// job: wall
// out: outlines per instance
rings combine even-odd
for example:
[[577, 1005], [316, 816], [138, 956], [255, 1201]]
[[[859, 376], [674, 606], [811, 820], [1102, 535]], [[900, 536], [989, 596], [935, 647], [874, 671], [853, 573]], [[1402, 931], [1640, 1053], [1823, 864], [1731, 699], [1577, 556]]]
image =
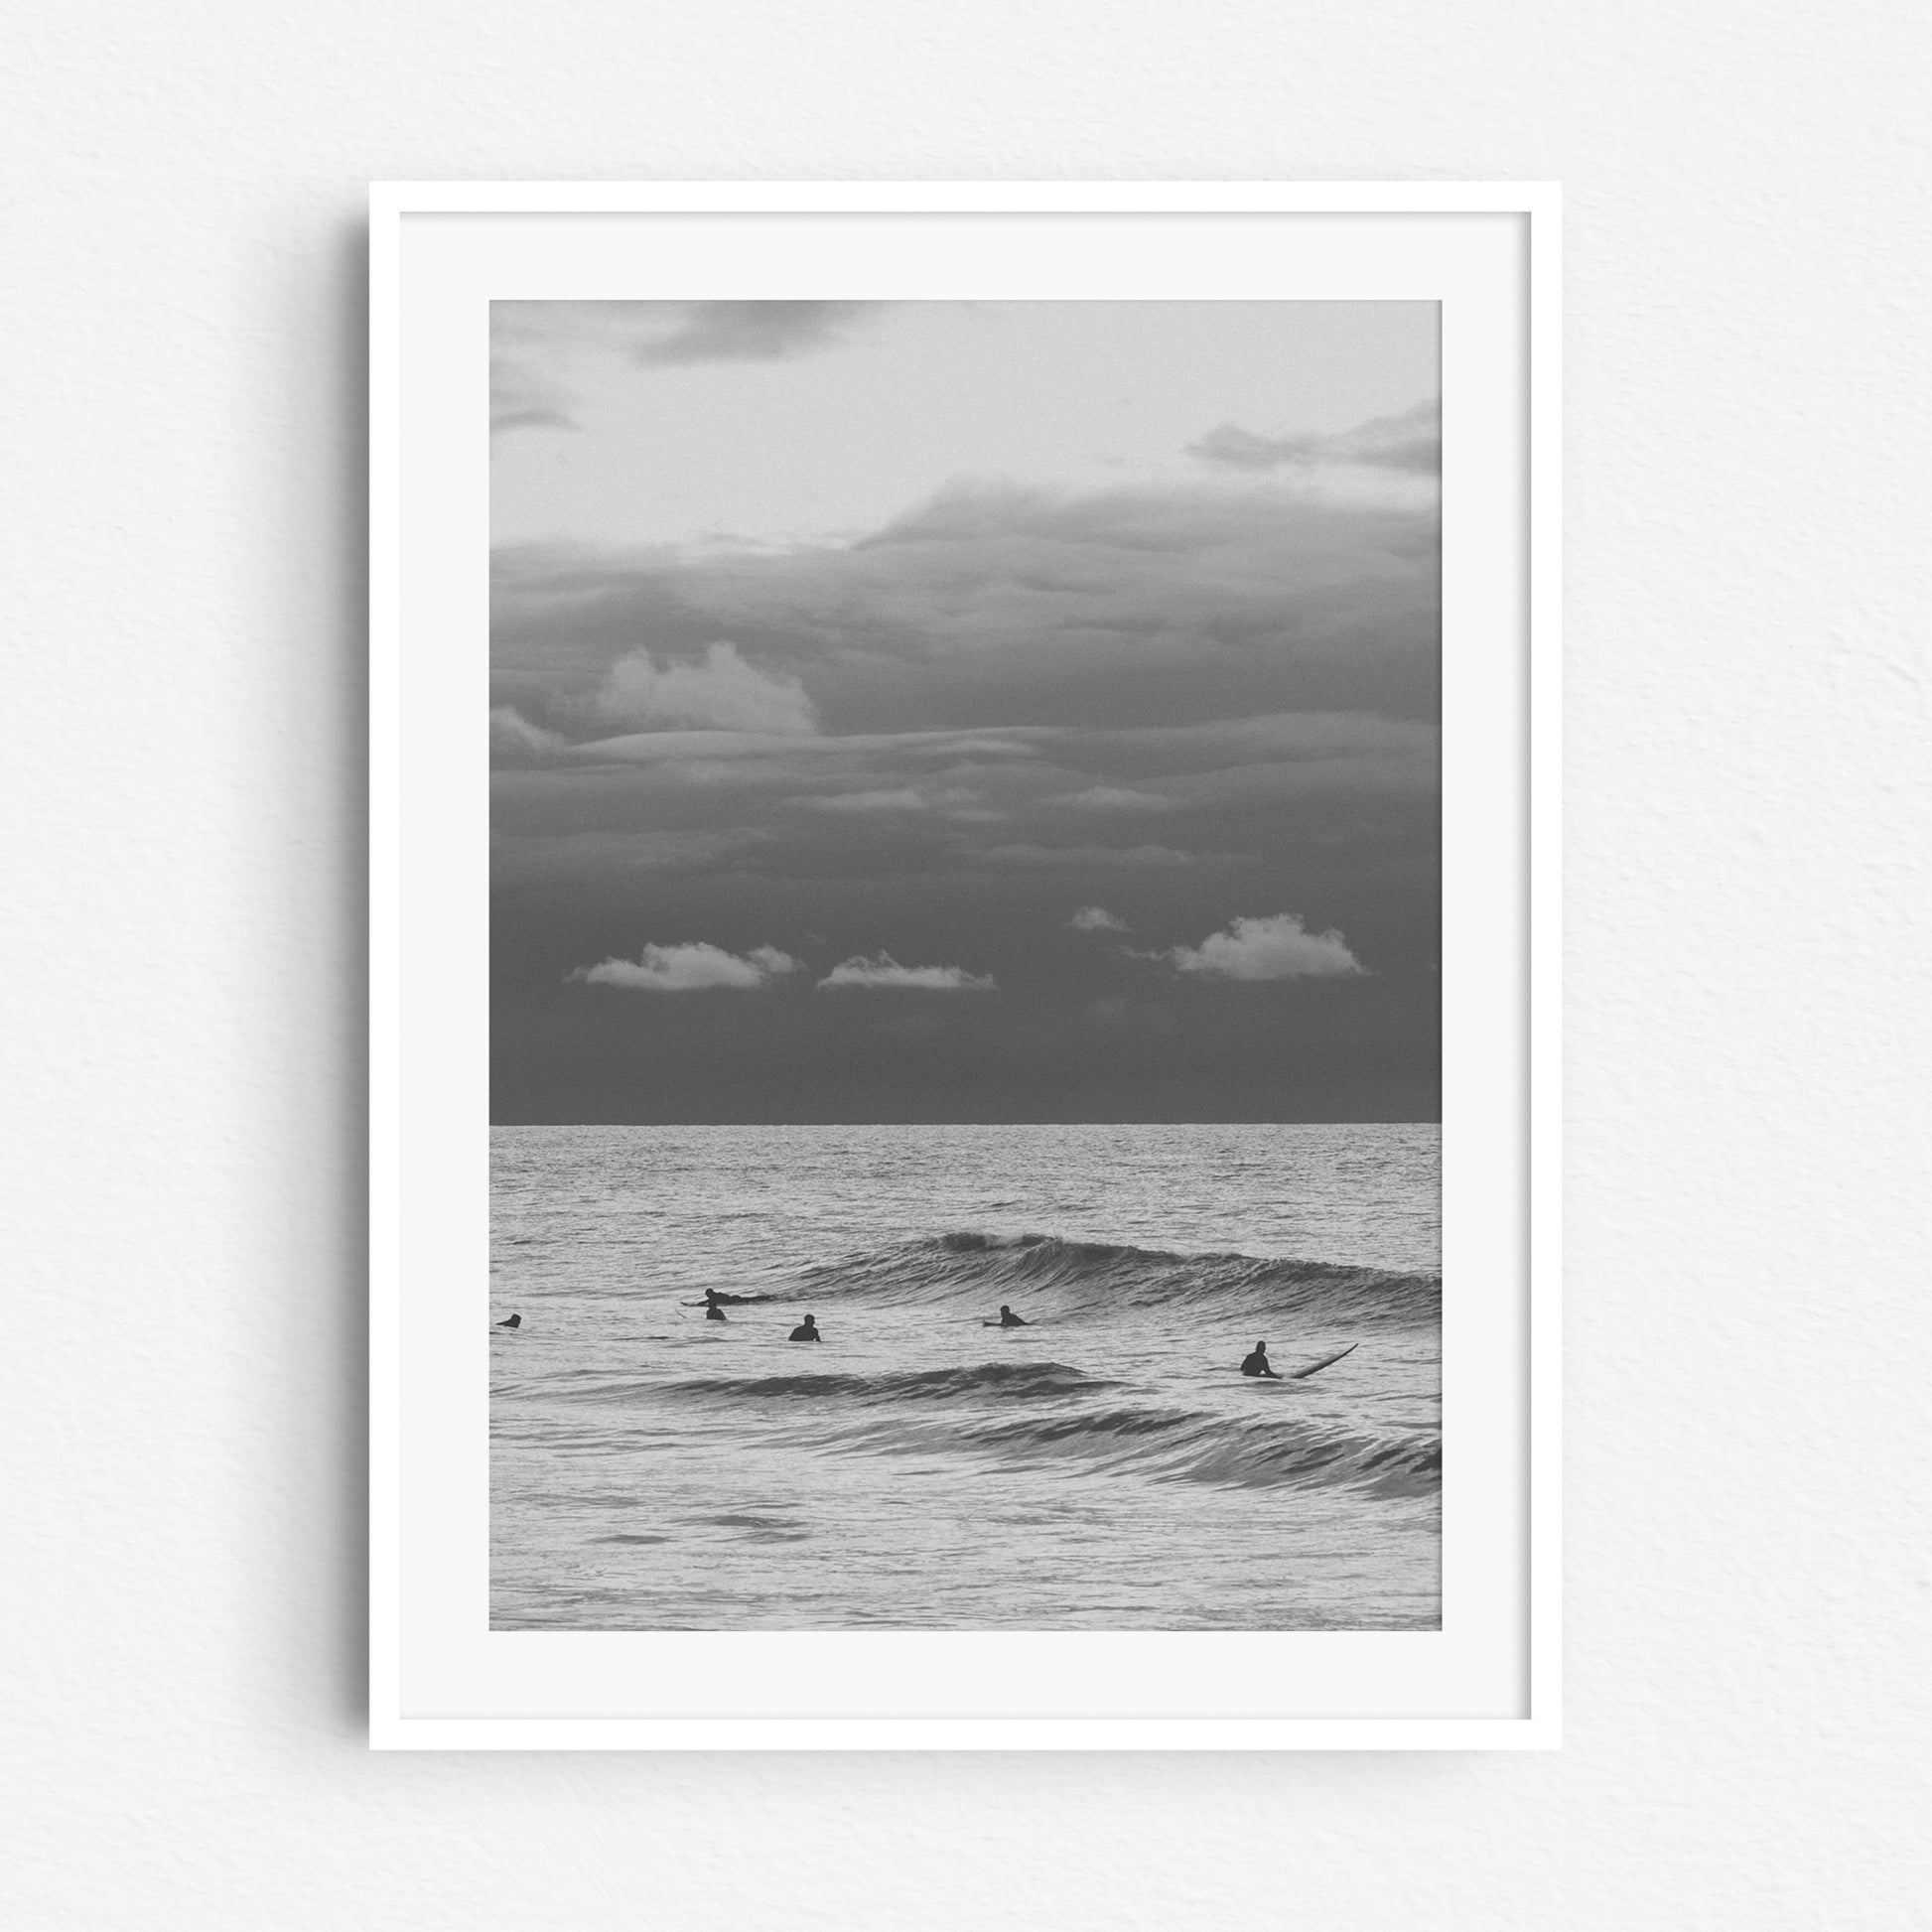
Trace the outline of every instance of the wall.
[[[15, 7], [1, 76], [6, 697], [5, 1335], [0, 1390], [8, 1484], [0, 1835], [17, 1923], [38, 1926], [460, 1928], [1336, 1925], [1349, 1928], [1905, 1925], [1925, 1875], [1928, 1358], [1922, 1248], [1925, 885], [1926, 43], [1913, 9], [1886, 4], [1554, 7], [1218, 0], [683, 8], [426, 0], [410, 4]], [[1569, 198], [1569, 1745], [1560, 1755], [963, 1757], [368, 1755], [359, 1729], [359, 498], [357, 212], [365, 177], [1303, 177], [1564, 178]]]

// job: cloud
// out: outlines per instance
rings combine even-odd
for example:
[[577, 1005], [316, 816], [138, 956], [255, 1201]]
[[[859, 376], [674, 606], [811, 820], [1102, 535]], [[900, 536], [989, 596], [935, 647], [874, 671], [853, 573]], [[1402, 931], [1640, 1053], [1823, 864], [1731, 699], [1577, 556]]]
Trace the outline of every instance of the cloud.
[[[1439, 530], [1434, 507], [1344, 504], [1230, 476], [1099, 493], [954, 492], [857, 543], [759, 555], [520, 547], [494, 558], [492, 668], [496, 703], [575, 742], [559, 758], [497, 772], [493, 862], [507, 931], [543, 960], [540, 996], [603, 1009], [612, 1028], [640, 1001], [557, 986], [570, 967], [635, 951], [640, 905], [657, 933], [793, 939], [816, 926], [810, 968], [757, 997], [662, 1002], [664, 1018], [740, 1030], [834, 1008], [867, 1009], [830, 1031], [859, 1053], [875, 1020], [910, 1008], [976, 1026], [1058, 1002], [1028, 1054], [1066, 1035], [1134, 1050], [1152, 1034], [1081, 1023], [1085, 1004], [1111, 994], [1169, 1001], [1177, 1033], [1250, 1019], [1221, 1011], [1247, 974], [1274, 971], [1229, 908], [1307, 910], [1295, 971], [1325, 968], [1339, 977], [1270, 995], [1265, 978], [1236, 1004], [1300, 1014], [1310, 992], [1348, 993], [1355, 956], [1326, 926], [1373, 941], [1373, 971], [1394, 986], [1435, 939]], [[1133, 904], [1132, 930], [1067, 928], [1075, 908], [1114, 909]], [[978, 975], [998, 975], [998, 997], [965, 998]], [[824, 978], [838, 999], [796, 1001]]]
[[492, 762], [505, 765], [551, 762], [567, 749], [567, 741], [559, 734], [531, 724], [511, 706], [492, 707], [489, 716], [489, 741]]
[[572, 430], [578, 427], [571, 413], [571, 394], [564, 376], [574, 360], [580, 333], [569, 325], [567, 312], [590, 306], [573, 304], [497, 303], [491, 305], [489, 375], [490, 427], [492, 435], [516, 429], [550, 428]]
[[949, 490], [851, 545], [801, 545], [763, 555], [660, 551], [624, 555], [532, 548], [498, 553], [492, 589], [492, 656], [499, 696], [545, 724], [562, 725], [561, 699], [588, 691], [619, 656], [648, 641], [659, 660], [700, 658], [711, 640], [729, 638], [748, 662], [796, 675], [828, 734], [855, 738], [952, 727], [989, 733], [994, 726], [1183, 729], [1275, 716], [1433, 721], [1439, 700], [1439, 517], [1434, 501], [1356, 502], [1289, 492], [1265, 478], [1070, 496], [1031, 490]]
[[863, 791], [800, 798], [792, 802], [809, 809], [839, 813], [869, 813], [927, 809], [927, 801], [919, 792], [906, 788]]
[[[1410, 795], [1436, 788], [1438, 736], [1432, 726], [1347, 716], [1303, 715], [1113, 732], [1071, 728], [845, 735], [658, 729], [559, 747], [555, 735], [515, 726], [497, 737], [498, 764], [548, 763], [557, 768], [550, 784], [598, 797], [632, 771], [635, 796], [678, 797], [708, 817], [743, 811], [764, 822], [776, 806], [849, 822], [918, 811], [963, 825], [1017, 824], [1006, 836], [1038, 849], [1095, 850], [1067, 827], [1072, 798], [1166, 796], [1170, 810], [1261, 806], [1292, 799]], [[1105, 810], [1091, 813], [1093, 830], [1130, 836], [1161, 814], [1131, 809], [1112, 818]], [[538, 693], [551, 724], [589, 715], [590, 700]]]
[[1085, 932], [1104, 931], [1124, 932], [1128, 929], [1127, 922], [1097, 905], [1089, 905], [1077, 909], [1067, 921], [1068, 927]]
[[955, 966], [903, 967], [883, 951], [875, 958], [855, 956], [842, 962], [817, 984], [820, 991], [854, 988], [886, 988], [936, 992], [974, 992], [995, 990], [996, 981], [990, 976], [977, 976]]
[[1014, 843], [989, 848], [977, 856], [991, 863], [1029, 867], [1071, 865], [1142, 867], [1186, 866], [1213, 855], [1193, 855], [1172, 848], [1151, 844], [1122, 848], [1091, 845], [1051, 846], [1029, 843]]
[[[586, 877], [602, 862], [619, 897], [639, 873], [715, 871], [747, 894], [793, 881], [814, 895], [831, 879], [902, 893], [916, 877], [969, 893], [1009, 889], [1027, 897], [1045, 931], [1061, 926], [1075, 907], [1134, 899], [1136, 929], [1168, 945], [1224, 922], [1227, 909], [1319, 905], [1347, 932], [1363, 917], [1321, 878], [1358, 859], [1382, 879], [1400, 851], [1433, 851], [1438, 739], [1433, 725], [1352, 715], [1284, 714], [1195, 724], [1098, 730], [1062, 725], [836, 735], [676, 729], [631, 732], [551, 752], [552, 740], [499, 739], [494, 809], [496, 876], [535, 879], [546, 865]], [[505, 676], [498, 690], [524, 720], [581, 735], [608, 661], [588, 667], [582, 691], [528, 689]], [[928, 950], [897, 925], [864, 918], [833, 940], [824, 964], [882, 944], [943, 960], [978, 956], [976, 941], [941, 936]], [[1164, 813], [1075, 809], [1062, 801], [1092, 790], [1168, 795], [1175, 808]], [[630, 928], [621, 922], [556, 969], [626, 949]], [[707, 905], [684, 908], [678, 929], [697, 937], [722, 913]], [[788, 903], [771, 934], [823, 916]], [[1213, 901], [1193, 899], [1188, 875], [1215, 881]]]
[[1175, 800], [1156, 794], [1114, 786], [1094, 785], [1082, 791], [1052, 800], [1054, 804], [1088, 811], [1158, 813], [1174, 810]]
[[648, 992], [673, 993], [713, 990], [758, 990], [776, 977], [803, 969], [801, 962], [774, 948], [762, 945], [740, 957], [705, 941], [667, 946], [646, 945], [638, 962], [610, 957], [594, 967], [580, 968], [566, 977], [571, 981]]
[[[715, 879], [761, 865], [774, 840], [771, 829], [756, 826], [675, 829], [627, 824], [600, 826], [557, 822], [549, 809], [552, 799], [539, 790], [533, 799], [515, 799], [506, 789], [506, 781], [552, 776], [535, 770], [498, 771], [494, 809], [498, 823], [492, 827], [490, 864], [493, 881], [500, 886], [565, 885], [628, 892], [643, 874], [659, 879], [697, 875]], [[536, 808], [536, 823], [502, 822], [524, 820], [532, 803]]]
[[569, 412], [568, 399], [561, 390], [503, 357], [492, 356], [490, 366], [490, 428], [493, 435], [521, 428], [550, 428], [573, 429], [578, 426]]
[[634, 649], [617, 661], [592, 702], [600, 721], [635, 726], [684, 727], [778, 736], [810, 736], [818, 730], [815, 709], [796, 676], [763, 672], [743, 660], [732, 642], [716, 641], [709, 645], [702, 664], [673, 662], [660, 669], [648, 648]]
[[650, 365], [781, 359], [836, 343], [856, 319], [884, 305], [855, 302], [799, 301], [722, 301], [647, 306], [680, 313], [668, 333], [638, 341], [631, 349], [632, 359]]
[[655, 731], [639, 736], [608, 739], [572, 746], [576, 758], [606, 762], [653, 764], [683, 762], [802, 760], [800, 775], [812, 775], [812, 765], [845, 764], [857, 775], [879, 763], [896, 760], [918, 765], [1035, 758], [1043, 745], [1062, 734], [1029, 727], [1023, 730], [910, 732], [810, 738], [766, 732], [719, 731]]
[[1163, 955], [1181, 973], [1250, 982], [1274, 981], [1307, 977], [1331, 977], [1361, 974], [1362, 969], [1337, 929], [1316, 934], [1307, 931], [1302, 915], [1285, 913], [1263, 918], [1236, 917], [1227, 929], [1210, 934], [1198, 947], [1177, 947]]
[[1359, 466], [1438, 476], [1441, 466], [1441, 404], [1429, 401], [1399, 415], [1375, 419], [1344, 433], [1267, 439], [1230, 424], [1221, 424], [1189, 448], [1190, 454], [1225, 468], [1251, 472], [1267, 472], [1285, 467]]
[[883, 303], [787, 301], [743, 302], [504, 301], [491, 304], [490, 395], [492, 433], [528, 428], [578, 429], [572, 399], [583, 364], [594, 357], [656, 368], [716, 363], [775, 361], [833, 346], [865, 316], [891, 306]]

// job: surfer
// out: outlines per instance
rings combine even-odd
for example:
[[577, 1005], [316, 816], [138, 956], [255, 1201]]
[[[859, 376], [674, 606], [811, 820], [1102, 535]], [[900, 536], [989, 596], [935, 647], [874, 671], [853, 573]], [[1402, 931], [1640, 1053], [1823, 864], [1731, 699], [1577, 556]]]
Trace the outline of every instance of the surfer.
[[520, 1313], [513, 1312], [510, 1316], [494, 1325], [514, 1329], [520, 1327]]
[[1031, 1324], [1024, 1318], [1017, 1315], [1008, 1305], [1000, 1305], [998, 1324], [989, 1324], [1008, 1328]]
[[820, 1342], [822, 1337], [815, 1324], [815, 1316], [807, 1312], [801, 1324], [789, 1332], [788, 1340], [795, 1342], [802, 1341]]
[[704, 1303], [706, 1310], [705, 1318], [709, 1321], [725, 1321], [729, 1318], [724, 1313], [719, 1293], [715, 1288], [708, 1288], [705, 1292]]
[[1267, 1356], [1267, 1343], [1259, 1340], [1254, 1349], [1240, 1364], [1240, 1371], [1244, 1376], [1283, 1379], [1269, 1364]]

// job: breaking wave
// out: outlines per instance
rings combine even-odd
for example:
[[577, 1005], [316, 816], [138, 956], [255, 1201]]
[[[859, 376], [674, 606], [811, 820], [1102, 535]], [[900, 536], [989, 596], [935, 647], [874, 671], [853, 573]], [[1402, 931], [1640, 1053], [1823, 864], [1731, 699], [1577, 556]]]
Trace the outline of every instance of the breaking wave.
[[852, 1446], [889, 1453], [926, 1454], [935, 1449], [967, 1449], [1002, 1460], [1036, 1464], [1053, 1457], [1072, 1457], [1107, 1472], [1135, 1472], [1155, 1480], [1189, 1481], [1232, 1487], [1351, 1487], [1382, 1496], [1421, 1496], [1441, 1486], [1441, 1437], [1429, 1432], [1377, 1435], [1317, 1422], [1239, 1419], [1175, 1409], [1124, 1406], [1062, 1414], [964, 1420], [943, 1430], [897, 1422], [857, 1427], [846, 1436]]
[[1233, 1313], [1342, 1319], [1357, 1325], [1434, 1325], [1440, 1318], [1440, 1277], [1232, 1253], [1184, 1254], [1128, 1245], [1075, 1241], [1049, 1235], [996, 1236], [964, 1230], [930, 1237], [805, 1269], [793, 1296], [860, 1299], [891, 1305], [1018, 1294], [1048, 1298], [1050, 1312], [1071, 1313], [1140, 1307], [1202, 1308]]
[[[810, 1373], [686, 1379], [665, 1383], [629, 1377], [588, 1376], [571, 1394], [591, 1401], [755, 1406], [765, 1423], [796, 1431], [801, 1446], [886, 1454], [969, 1453], [997, 1461], [1036, 1466], [1069, 1458], [1100, 1472], [1134, 1472], [1155, 1480], [1199, 1482], [1234, 1487], [1350, 1486], [1381, 1496], [1428, 1495], [1440, 1485], [1441, 1438], [1435, 1431], [1393, 1429], [1382, 1433], [1273, 1410], [1265, 1415], [1237, 1415], [1147, 1400], [1126, 1383], [1047, 1361], [866, 1373]], [[1261, 1385], [1252, 1389], [1257, 1400], [1280, 1401]]]

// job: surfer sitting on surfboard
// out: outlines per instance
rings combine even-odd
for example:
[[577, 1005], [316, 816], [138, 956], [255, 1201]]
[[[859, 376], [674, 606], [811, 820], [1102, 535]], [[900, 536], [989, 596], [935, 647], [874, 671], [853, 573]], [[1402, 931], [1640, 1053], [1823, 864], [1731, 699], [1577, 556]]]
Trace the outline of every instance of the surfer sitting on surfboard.
[[997, 1323], [989, 1322], [983, 1325], [996, 1325], [1007, 1328], [1031, 1324], [1024, 1318], [1017, 1315], [1008, 1305], [1001, 1305]]
[[507, 1328], [514, 1329], [520, 1326], [520, 1313], [513, 1312], [510, 1316], [506, 1319], [493, 1324]]
[[820, 1341], [822, 1337], [815, 1324], [815, 1316], [809, 1313], [804, 1316], [802, 1324], [794, 1328], [787, 1337], [791, 1341]]
[[708, 1288], [705, 1292], [706, 1320], [725, 1321], [729, 1318], [724, 1313], [719, 1293], [715, 1288]]
[[1240, 1364], [1240, 1371], [1244, 1376], [1283, 1379], [1269, 1364], [1267, 1356], [1267, 1343], [1259, 1340], [1254, 1349]]

